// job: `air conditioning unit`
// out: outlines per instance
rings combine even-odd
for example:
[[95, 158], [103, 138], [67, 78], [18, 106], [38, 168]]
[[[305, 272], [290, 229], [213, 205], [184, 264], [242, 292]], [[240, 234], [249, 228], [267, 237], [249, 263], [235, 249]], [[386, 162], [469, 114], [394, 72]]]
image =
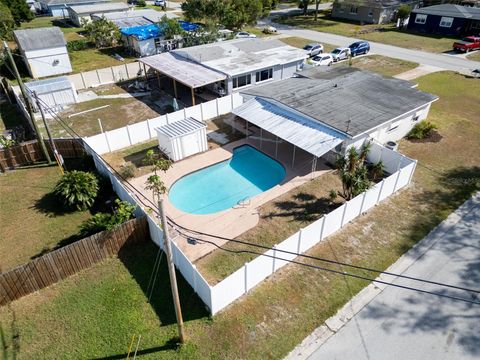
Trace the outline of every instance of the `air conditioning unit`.
[[396, 151], [397, 151], [398, 147], [398, 143], [397, 143], [394, 141], [388, 141], [387, 143], [386, 141], [385, 147], [391, 150]]

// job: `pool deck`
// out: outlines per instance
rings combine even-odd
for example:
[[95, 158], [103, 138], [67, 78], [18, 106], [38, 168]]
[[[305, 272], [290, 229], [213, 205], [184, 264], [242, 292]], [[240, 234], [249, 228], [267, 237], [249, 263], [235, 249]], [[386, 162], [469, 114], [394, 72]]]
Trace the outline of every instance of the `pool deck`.
[[[281, 183], [266, 191], [251, 198], [249, 203], [234, 207], [214, 214], [200, 215], [185, 213], [174, 207], [166, 195], [164, 202], [167, 216], [179, 225], [192, 230], [227, 238], [234, 238], [256, 226], [259, 220], [258, 208], [264, 204], [297, 187], [312, 179], [333, 170], [318, 158], [316, 169], [312, 173], [312, 156], [298, 149], [296, 150], [294, 166], [292, 168], [293, 150], [293, 145], [280, 141], [276, 147], [274, 139], [264, 139], [260, 142], [258, 137], [252, 136], [248, 140], [244, 139], [230, 143], [218, 148], [204, 152], [174, 163], [172, 167], [165, 173], [160, 175], [168, 189], [180, 178], [190, 173], [220, 162], [227, 160], [233, 156], [233, 148], [246, 144], [254, 147], [279, 161], [286, 168], [286, 177]], [[177, 235], [173, 239], [187, 257], [193, 262], [206, 255], [216, 249], [215, 245], [199, 241], [195, 245], [189, 244], [183, 236]], [[143, 190], [143, 194], [153, 200], [151, 191], [144, 190], [146, 180], [151, 173], [131, 180], [134, 186]], [[209, 241], [213, 241], [218, 247], [223, 245], [228, 241], [206, 237]], [[203, 236], [196, 236], [200, 241]]]

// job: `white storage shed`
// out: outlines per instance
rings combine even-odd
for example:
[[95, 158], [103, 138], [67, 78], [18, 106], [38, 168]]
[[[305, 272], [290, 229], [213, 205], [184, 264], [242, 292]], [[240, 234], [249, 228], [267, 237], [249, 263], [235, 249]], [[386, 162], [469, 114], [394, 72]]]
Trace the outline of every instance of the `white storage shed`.
[[156, 129], [160, 148], [172, 161], [178, 161], [189, 156], [208, 150], [206, 130], [206, 125], [200, 121], [190, 117], [160, 127]]
[[47, 106], [58, 111], [62, 109], [66, 105], [72, 104], [77, 102], [77, 94], [74, 86], [66, 76], [65, 76], [30, 82], [25, 84], [26, 88], [34, 106], [36, 108], [35, 100], [32, 93], [35, 92], [41, 101], [42, 105]]

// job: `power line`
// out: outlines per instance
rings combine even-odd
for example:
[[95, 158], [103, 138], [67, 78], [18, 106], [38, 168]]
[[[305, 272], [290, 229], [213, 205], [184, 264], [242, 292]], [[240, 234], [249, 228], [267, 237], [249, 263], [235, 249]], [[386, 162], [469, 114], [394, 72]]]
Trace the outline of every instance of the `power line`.
[[[414, 281], [475, 293], [480, 293], [480, 290], [471, 289], [453, 285], [418, 278], [361, 266], [354, 265], [333, 260], [298, 253], [280, 249], [276, 249], [277, 252], [304, 258], [347, 267], [354, 269], [378, 273]], [[417, 290], [422, 292], [464, 301], [468, 300], [431, 292], [424, 290], [406, 286], [389, 283], [384, 281], [340, 271], [325, 268], [295, 261], [272, 256], [264, 253], [260, 253], [248, 250], [232, 250], [224, 248], [211, 241], [203, 239], [195, 239], [199, 241], [209, 243], [222, 250], [234, 253], [247, 253], [274, 258], [279, 260], [301, 265], [318, 268], [318, 269], [370, 281], [399, 287], [411, 290]], [[179, 229], [182, 229], [193, 234], [210, 237], [245, 245], [260, 248], [264, 250], [272, 250], [267, 246], [252, 243], [240, 240], [223, 237], [188, 229], [176, 223], [172, 219], [168, 219], [171, 226], [181, 235], [188, 238], [193, 237]], [[151, 203], [152, 207], [148, 206], [140, 199], [141, 204], [150, 208], [159, 216], [159, 212], [155, 205], [127, 180], [122, 177], [116, 170], [90, 147], [90, 149], [94, 152], [124, 181], [131, 187], [136, 194], [141, 194], [147, 201]], [[70, 126], [66, 125], [73, 133], [80, 137]], [[61, 118], [55, 114], [56, 118], [63, 122]], [[480, 304], [478, 301], [472, 303]]]

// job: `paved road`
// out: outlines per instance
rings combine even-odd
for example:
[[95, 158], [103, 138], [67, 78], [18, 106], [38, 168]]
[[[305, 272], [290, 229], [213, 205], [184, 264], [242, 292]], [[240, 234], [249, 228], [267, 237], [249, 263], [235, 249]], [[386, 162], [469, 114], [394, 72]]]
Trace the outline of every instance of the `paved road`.
[[[356, 360], [433, 359], [437, 360], [448, 359], [463, 360], [480, 358], [480, 306], [390, 287], [387, 287], [336, 333], [320, 346], [308, 359], [313, 360], [327, 359]], [[422, 243], [429, 246], [428, 250], [408, 268], [404, 274], [440, 282], [471, 288], [480, 288], [480, 193], [450, 216], [442, 231], [433, 231]], [[475, 299], [471, 293], [445, 289], [443, 293]], [[395, 283], [419, 287], [417, 282], [401, 280]], [[432, 285], [426, 286], [422, 285], [421, 289], [433, 289]], [[475, 300], [480, 301], [478, 293]]]

